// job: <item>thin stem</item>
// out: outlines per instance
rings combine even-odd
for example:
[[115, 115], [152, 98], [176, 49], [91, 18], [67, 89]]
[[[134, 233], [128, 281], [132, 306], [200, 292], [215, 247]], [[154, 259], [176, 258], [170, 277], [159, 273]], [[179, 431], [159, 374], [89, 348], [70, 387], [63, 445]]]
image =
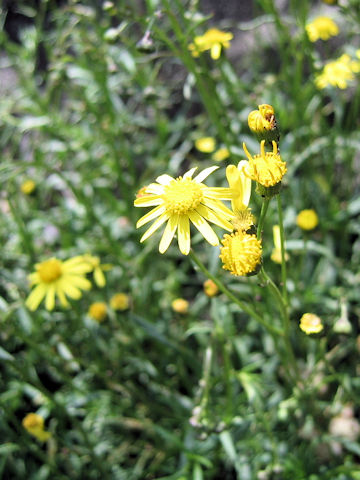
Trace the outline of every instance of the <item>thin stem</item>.
[[257, 238], [260, 239], [262, 235], [262, 231], [265, 218], [268, 208], [270, 200], [270, 198], [265, 198], [263, 201], [261, 209], [260, 216], [257, 229]]
[[210, 273], [195, 253], [191, 249], [190, 253], [190, 257], [203, 273], [216, 284], [220, 291], [221, 291], [233, 302], [241, 308], [245, 312], [252, 317], [268, 330], [271, 334], [276, 335], [284, 336], [284, 331], [272, 325], [267, 323], [259, 314], [257, 314], [253, 308], [239, 300], [219, 279]]
[[283, 217], [281, 201], [280, 195], [277, 195], [278, 216], [279, 220], [280, 237], [281, 251], [281, 267], [282, 289], [283, 299], [286, 306], [288, 305], [287, 282], [287, 274], [285, 254], [285, 239], [283, 223]]

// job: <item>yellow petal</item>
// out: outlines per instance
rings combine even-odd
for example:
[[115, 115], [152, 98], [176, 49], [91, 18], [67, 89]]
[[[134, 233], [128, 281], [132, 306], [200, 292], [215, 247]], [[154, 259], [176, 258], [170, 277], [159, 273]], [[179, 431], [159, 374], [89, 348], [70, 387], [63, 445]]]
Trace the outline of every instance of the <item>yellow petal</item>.
[[213, 166], [205, 169], [201, 172], [195, 177], [192, 179], [198, 183], [200, 183], [210, 175], [211, 173], [219, 168], [218, 166]]
[[136, 225], [136, 228], [139, 228], [147, 223], [152, 220], [159, 216], [165, 211], [165, 207], [163, 205], [159, 205], [142, 217], [140, 218]]
[[67, 300], [63, 290], [60, 285], [57, 285], [56, 292], [56, 294], [59, 298], [61, 305], [66, 308], [70, 305], [69, 304]]
[[218, 200], [214, 200], [210, 198], [205, 198], [203, 202], [205, 206], [205, 207], [209, 207], [216, 212], [223, 216], [225, 216], [225, 219], [229, 219], [234, 217], [234, 213], [219, 201]]
[[67, 283], [84, 290], [90, 290], [92, 285], [90, 281], [83, 277], [79, 275], [72, 275], [68, 274], [70, 275], [65, 276], [63, 280], [63, 284]]
[[159, 195], [145, 195], [145, 196], [137, 198], [134, 202], [134, 206], [137, 207], [141, 207], [154, 206], [159, 205], [163, 203], [163, 198]]
[[211, 245], [215, 246], [219, 244], [219, 240], [217, 236], [213, 230], [204, 218], [200, 216], [197, 212], [194, 211], [189, 214], [189, 217], [192, 222], [195, 226], [200, 232], [203, 236]]
[[62, 289], [66, 295], [75, 300], [78, 300], [82, 295], [81, 291], [76, 287], [70, 283], [66, 282], [63, 282]]
[[106, 282], [106, 280], [101, 268], [96, 268], [94, 271], [94, 279], [97, 286], [101, 288], [105, 286]]
[[141, 238], [140, 241], [141, 244], [143, 242], [148, 238], [168, 219], [170, 215], [167, 213], [163, 213], [150, 227], [144, 234]]
[[164, 253], [168, 248], [175, 234], [178, 224], [179, 217], [178, 215], [174, 215], [169, 218], [169, 219], [167, 224], [160, 242], [159, 249], [160, 253]]
[[38, 284], [30, 294], [27, 299], [25, 303], [25, 304], [31, 311], [35, 311], [43, 299], [46, 293], [47, 289], [47, 287], [43, 284]]
[[211, 47], [211, 58], [215, 60], [216, 60], [220, 57], [221, 51], [221, 45], [219, 42]]
[[273, 237], [275, 249], [281, 251], [281, 244], [280, 229], [279, 225], [274, 225], [273, 228]]
[[179, 217], [178, 228], [178, 243], [180, 251], [185, 255], [188, 255], [190, 251], [190, 230], [189, 219], [186, 215], [182, 215]]
[[54, 309], [55, 305], [55, 284], [51, 284], [47, 289], [46, 297], [45, 302], [45, 306], [47, 310], [51, 311]]
[[234, 230], [234, 228], [232, 224], [228, 221], [223, 218], [223, 216], [219, 215], [211, 210], [202, 205], [200, 205], [196, 210], [199, 214], [207, 220], [224, 229], [230, 232]]

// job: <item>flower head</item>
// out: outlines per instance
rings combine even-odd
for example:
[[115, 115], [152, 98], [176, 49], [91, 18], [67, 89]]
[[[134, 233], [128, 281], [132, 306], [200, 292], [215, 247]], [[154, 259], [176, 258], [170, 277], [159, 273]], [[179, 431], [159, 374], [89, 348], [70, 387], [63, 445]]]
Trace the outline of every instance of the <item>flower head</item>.
[[184, 314], [188, 313], [189, 307], [189, 302], [186, 300], [182, 298], [174, 299], [171, 305], [174, 312]]
[[262, 104], [258, 106], [258, 110], [252, 110], [248, 116], [248, 125], [250, 129], [257, 137], [260, 141], [264, 139], [270, 142], [274, 141], [279, 142], [279, 133], [277, 127], [277, 121], [276, 121], [274, 108], [270, 105], [266, 104]]
[[75, 299], [79, 299], [82, 295], [81, 290], [89, 290], [92, 284], [85, 278], [85, 274], [91, 270], [91, 266], [83, 260], [83, 256], [77, 256], [65, 261], [60, 260], [54, 257], [35, 265], [36, 271], [29, 275], [30, 284], [35, 287], [26, 300], [26, 306], [32, 311], [36, 310], [45, 296], [45, 306], [47, 310], [53, 310], [55, 306], [55, 295], [59, 298], [61, 305], [65, 307], [69, 306], [66, 296]]
[[302, 210], [297, 216], [296, 219], [296, 223], [301, 229], [306, 230], [311, 230], [315, 228], [318, 224], [318, 216], [314, 210], [312, 209], [304, 209], [306, 210]]
[[316, 42], [318, 39], [327, 40], [331, 37], [338, 35], [339, 29], [336, 23], [330, 18], [325, 16], [321, 16], [308, 23], [305, 28], [309, 38], [311, 42]]
[[243, 143], [243, 148], [249, 161], [243, 169], [245, 175], [249, 178], [257, 182], [264, 187], [271, 187], [276, 185], [281, 181], [287, 170], [286, 166], [286, 162], [283, 162], [278, 152], [277, 145], [275, 141], [272, 142], [273, 148], [273, 152], [265, 152], [265, 140], [261, 140], [260, 155], [251, 156], [247, 149], [245, 143]]
[[204, 282], [203, 286], [205, 294], [210, 297], [216, 296], [219, 291], [219, 289], [212, 279], [208, 279]]
[[304, 313], [300, 320], [300, 329], [306, 333], [307, 334], [313, 334], [321, 332], [323, 329], [323, 325], [321, 319], [316, 315], [312, 313]]
[[97, 286], [101, 288], [105, 286], [106, 282], [106, 280], [103, 272], [106, 271], [110, 270], [113, 266], [110, 264], [101, 264], [100, 262], [100, 258], [96, 256], [93, 256], [89, 254], [86, 254], [82, 256], [85, 263], [88, 263], [91, 268], [93, 272], [93, 277], [95, 282]]
[[110, 305], [113, 310], [124, 311], [128, 309], [130, 301], [129, 302], [129, 297], [127, 294], [123, 293], [118, 293], [114, 295], [113, 295], [110, 301]]
[[217, 60], [220, 56], [222, 48], [229, 48], [230, 42], [233, 38], [233, 34], [228, 32], [224, 32], [215, 28], [211, 28], [203, 35], [194, 37], [194, 42], [189, 45], [189, 49], [194, 57], [198, 57], [200, 53], [205, 51], [210, 50], [210, 54], [212, 59]]
[[[274, 248], [271, 254], [271, 260], [276, 263], [282, 263], [281, 250], [281, 244], [280, 229], [279, 225], [274, 225], [273, 228], [273, 234]], [[289, 256], [286, 251], [285, 254], [285, 261], [288, 261], [289, 257]]]
[[221, 250], [220, 258], [223, 263], [223, 268], [230, 271], [233, 275], [242, 276], [255, 272], [261, 261], [261, 256], [262, 252], [261, 241], [256, 238], [256, 235], [251, 235], [241, 231], [237, 231], [231, 234], [225, 234], [222, 242], [223, 246]]
[[107, 315], [107, 308], [106, 303], [102, 302], [95, 302], [90, 305], [88, 312], [88, 314], [91, 318], [100, 323], [100, 322], [104, 321]]
[[341, 57], [334, 61], [328, 62], [324, 67], [322, 72], [316, 76], [315, 81], [317, 88], [322, 89], [326, 88], [328, 86], [332, 86], [337, 87], [341, 89], [346, 89], [349, 82], [355, 79], [354, 73], [358, 73], [360, 70], [360, 62], [351, 59], [350, 55], [344, 54]]
[[33, 413], [29, 413], [23, 418], [22, 423], [23, 427], [32, 435], [41, 441], [47, 441], [51, 436], [51, 432], [45, 431], [44, 426], [44, 419], [40, 415]]
[[212, 153], [215, 149], [216, 143], [214, 138], [212, 137], [201, 137], [203, 138], [198, 138], [195, 142], [195, 146], [198, 151], [205, 153]]
[[216, 150], [212, 156], [212, 159], [217, 162], [220, 162], [228, 158], [229, 158], [230, 154], [229, 150], [226, 147], [222, 147], [217, 150]]
[[20, 188], [21, 188], [22, 193], [26, 195], [31, 195], [34, 191], [36, 188], [36, 184], [33, 180], [29, 179], [22, 183]]
[[234, 230], [240, 230], [245, 232], [253, 226], [254, 222], [254, 218], [248, 206], [251, 194], [251, 180], [246, 176], [244, 172], [248, 162], [246, 161], [240, 161], [237, 167], [233, 165], [229, 165], [226, 170], [226, 175], [229, 185], [233, 192], [233, 198], [231, 202], [232, 208], [235, 215], [231, 222], [234, 226]]
[[209, 221], [231, 232], [233, 228], [229, 221], [234, 215], [220, 200], [232, 200], [233, 192], [228, 188], [207, 187], [202, 181], [218, 167], [209, 167], [193, 178], [192, 177], [196, 169], [194, 168], [187, 172], [181, 177], [175, 179], [168, 175], [162, 175], [157, 178], [157, 182], [148, 186], [146, 190], [146, 196], [137, 198], [133, 204], [137, 207], [155, 207], [138, 221], [136, 227], [140, 227], [152, 220], [156, 219], [140, 240], [141, 243], [151, 236], [162, 224], [167, 223], [159, 245], [159, 253], [164, 253], [168, 248], [176, 232], [178, 236], [178, 242], [181, 253], [187, 255], [190, 250], [190, 220], [209, 243], [215, 246], [219, 244], [219, 239], [208, 223]]

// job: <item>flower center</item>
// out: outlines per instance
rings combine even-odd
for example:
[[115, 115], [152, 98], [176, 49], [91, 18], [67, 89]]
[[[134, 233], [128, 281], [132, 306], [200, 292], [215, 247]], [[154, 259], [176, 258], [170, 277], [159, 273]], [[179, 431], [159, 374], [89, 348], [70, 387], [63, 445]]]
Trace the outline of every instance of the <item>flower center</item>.
[[175, 180], [171, 181], [169, 185], [166, 186], [163, 196], [164, 204], [167, 212], [171, 214], [178, 214], [182, 215], [187, 214], [197, 208], [203, 200], [203, 191], [201, 185], [189, 178], [184, 178], [180, 177]]
[[269, 152], [265, 152], [265, 156], [261, 155], [255, 155], [250, 163], [249, 168], [250, 177], [262, 185], [266, 187], [273, 186], [280, 182], [283, 176], [286, 172], [286, 163], [281, 160], [280, 155]]
[[52, 258], [43, 262], [38, 266], [37, 271], [43, 283], [50, 283], [56, 280], [61, 276], [62, 272], [61, 266], [62, 262], [54, 258]]

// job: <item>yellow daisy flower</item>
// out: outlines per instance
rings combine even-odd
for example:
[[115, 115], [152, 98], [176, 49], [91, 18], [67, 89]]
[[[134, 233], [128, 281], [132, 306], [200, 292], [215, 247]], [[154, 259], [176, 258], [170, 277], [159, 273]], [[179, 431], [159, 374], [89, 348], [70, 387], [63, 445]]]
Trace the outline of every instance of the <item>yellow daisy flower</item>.
[[350, 55], [344, 54], [341, 57], [334, 61], [328, 62], [324, 67], [322, 72], [316, 76], [315, 80], [316, 88], [323, 89], [329, 86], [333, 86], [342, 89], [347, 89], [348, 83], [355, 79], [354, 73], [358, 73], [360, 70], [360, 62], [351, 59]]
[[195, 142], [195, 146], [198, 151], [205, 153], [212, 153], [215, 149], [216, 143], [214, 138], [212, 137], [201, 137], [203, 138], [198, 138]]
[[[273, 234], [274, 248], [271, 254], [271, 259], [273, 262], [281, 264], [282, 263], [281, 252], [281, 246], [280, 229], [279, 225], [274, 225], [273, 228]], [[288, 253], [286, 251], [285, 253], [285, 261], [288, 261], [289, 257]]]
[[114, 295], [113, 295], [110, 301], [110, 305], [113, 310], [123, 311], [128, 309], [129, 308], [130, 300], [128, 295], [124, 293], [118, 293]]
[[101, 288], [105, 286], [106, 282], [105, 276], [103, 272], [112, 269], [112, 265], [110, 264], [101, 264], [100, 262], [100, 258], [96, 256], [93, 256], [89, 254], [86, 254], [82, 256], [84, 262], [89, 264], [93, 273], [93, 277], [95, 282], [97, 286]]
[[47, 310], [53, 310], [55, 306], [55, 296], [59, 296], [58, 297], [62, 306], [67, 307], [69, 304], [66, 298], [68, 296], [73, 299], [79, 299], [82, 295], [81, 290], [89, 290], [92, 284], [86, 279], [84, 275], [91, 270], [91, 266], [83, 260], [83, 256], [77, 256], [65, 261], [60, 260], [55, 258], [51, 258], [35, 265], [36, 271], [29, 275], [30, 284], [35, 287], [28, 297], [25, 304], [32, 311], [36, 310], [43, 299], [45, 298], [45, 306]]
[[33, 413], [29, 413], [23, 418], [22, 423], [23, 427], [32, 435], [41, 441], [47, 441], [51, 437], [51, 433], [44, 429], [44, 419], [40, 415]]
[[22, 193], [26, 195], [31, 195], [34, 191], [36, 188], [36, 184], [33, 180], [29, 179], [22, 183], [20, 188], [21, 188]]
[[102, 302], [95, 302], [90, 305], [88, 312], [88, 315], [93, 319], [99, 323], [103, 321], [106, 318], [107, 314], [107, 307], [106, 303]]
[[301, 229], [306, 230], [311, 230], [315, 228], [318, 224], [318, 216], [316, 212], [312, 209], [306, 209], [304, 210], [300, 211], [296, 218], [296, 223]]
[[273, 152], [265, 152], [265, 140], [262, 140], [260, 147], [260, 154], [252, 157], [248, 151], [244, 142], [243, 144], [243, 148], [249, 161], [243, 169], [245, 175], [265, 187], [270, 187], [274, 186], [280, 182], [287, 171], [286, 162], [283, 162], [278, 152], [277, 143], [272, 140]]
[[321, 319], [316, 315], [312, 313], [304, 313], [300, 320], [300, 329], [306, 333], [307, 334], [312, 334], [321, 332], [324, 329]]
[[217, 162], [221, 162], [230, 157], [230, 154], [229, 150], [225, 147], [221, 147], [212, 155], [212, 159]]
[[212, 28], [207, 31], [204, 35], [194, 37], [194, 42], [189, 45], [189, 49], [194, 57], [198, 57], [200, 53], [205, 51], [210, 50], [210, 54], [212, 59], [217, 60], [220, 56], [222, 48], [230, 48], [230, 42], [233, 38], [233, 34], [228, 32], [224, 32], [216, 28]]
[[251, 235], [241, 231], [237, 231], [231, 235], [225, 234], [222, 242], [223, 246], [221, 250], [220, 258], [223, 263], [223, 268], [230, 271], [233, 275], [242, 276], [249, 274], [254, 273], [259, 265], [260, 265], [262, 252], [261, 241], [256, 238], [256, 235]]
[[321, 16], [308, 23], [305, 28], [309, 38], [311, 42], [316, 42], [318, 39], [327, 40], [331, 37], [339, 35], [339, 29], [336, 23], [330, 18], [325, 16]]
[[168, 248], [176, 232], [178, 236], [178, 243], [181, 253], [188, 255], [190, 251], [190, 220], [209, 243], [215, 246], [219, 244], [219, 239], [208, 222], [213, 223], [231, 232], [233, 228], [229, 220], [235, 215], [219, 200], [231, 200], [233, 196], [232, 190], [228, 188], [207, 187], [203, 182], [218, 166], [207, 168], [200, 173], [196, 177], [192, 178], [196, 168], [192, 168], [182, 176], [175, 179], [168, 175], [161, 175], [156, 179], [157, 183], [150, 184], [146, 190], [147, 195], [136, 199], [134, 203], [135, 207], [155, 207], [138, 221], [136, 227], [140, 227], [152, 220], [157, 219], [140, 239], [141, 243], [151, 236], [162, 224], [167, 223], [159, 245], [159, 253], [164, 253]]
[[182, 298], [179, 298], [174, 300], [173, 301], [171, 305], [172, 305], [172, 309], [177, 313], [185, 314], [188, 313], [189, 307], [189, 302], [186, 300]]

